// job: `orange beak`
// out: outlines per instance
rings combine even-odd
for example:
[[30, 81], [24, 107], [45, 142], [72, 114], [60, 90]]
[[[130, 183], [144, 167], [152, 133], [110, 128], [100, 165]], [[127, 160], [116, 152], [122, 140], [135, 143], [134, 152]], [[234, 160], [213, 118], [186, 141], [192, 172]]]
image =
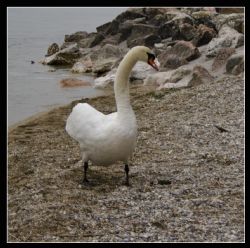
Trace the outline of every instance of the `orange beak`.
[[154, 68], [155, 70], [159, 71], [159, 63], [157, 59], [152, 59], [154, 58], [148, 60], [148, 64]]

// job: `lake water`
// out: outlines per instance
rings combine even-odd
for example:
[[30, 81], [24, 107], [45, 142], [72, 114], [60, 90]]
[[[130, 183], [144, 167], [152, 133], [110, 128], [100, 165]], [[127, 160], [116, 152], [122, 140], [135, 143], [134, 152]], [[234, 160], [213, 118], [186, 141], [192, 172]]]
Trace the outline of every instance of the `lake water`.
[[[79, 31], [96, 32], [96, 27], [114, 19], [117, 15], [126, 10], [126, 8], [79, 8], [8, 8], [7, 16], [8, 24], [8, 87], [8, 126], [12, 125], [39, 112], [41, 112], [53, 107], [68, 103], [73, 100], [85, 97], [91, 97], [103, 94], [101, 90], [96, 90], [90, 87], [81, 87], [64, 89], [60, 87], [60, 80], [64, 78], [71, 77], [85, 79], [89, 81], [93, 81], [92, 77], [73, 74], [67, 69], [60, 69], [53, 72], [49, 72], [54, 67], [43, 65], [38, 63], [44, 56], [47, 52], [48, 46], [54, 42], [60, 45], [63, 43], [65, 34], [70, 34]], [[35, 63], [31, 64], [32, 59]]]

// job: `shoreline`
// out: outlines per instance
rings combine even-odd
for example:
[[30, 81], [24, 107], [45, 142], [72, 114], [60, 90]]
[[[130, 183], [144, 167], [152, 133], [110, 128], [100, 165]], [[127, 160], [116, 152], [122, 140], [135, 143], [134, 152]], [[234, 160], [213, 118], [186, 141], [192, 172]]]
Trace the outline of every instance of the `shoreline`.
[[56, 106], [52, 106], [45, 110], [34, 114], [26, 118], [8, 126], [7, 125], [8, 133], [8, 134], [20, 126], [25, 125], [30, 122], [32, 122], [41, 118], [45, 115], [49, 115], [47, 114], [52, 111], [56, 111], [56, 110], [67, 106], [71, 104], [73, 103], [71, 102], [80, 101], [86, 99], [93, 99], [105, 96], [112, 94], [112, 92], [109, 88], [107, 89], [102, 89], [103, 93], [95, 96], [87, 97], [80, 98], [70, 102], [66, 104], [61, 104]]

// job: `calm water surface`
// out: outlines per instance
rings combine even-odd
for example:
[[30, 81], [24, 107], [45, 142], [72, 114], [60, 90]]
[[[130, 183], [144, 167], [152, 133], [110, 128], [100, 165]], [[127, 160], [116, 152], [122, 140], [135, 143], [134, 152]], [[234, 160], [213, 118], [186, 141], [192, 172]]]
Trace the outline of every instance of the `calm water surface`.
[[[44, 56], [47, 52], [47, 48], [51, 43], [55, 42], [61, 45], [63, 42], [65, 34], [70, 34], [79, 31], [96, 32], [96, 27], [106, 22], [110, 21], [127, 8], [8, 8], [8, 126], [9, 126], [30, 116], [53, 107], [68, 103], [75, 99], [83, 97], [90, 97], [103, 94], [102, 91], [93, 89], [90, 87], [82, 87], [67, 89], [61, 88], [59, 83], [61, 79], [68, 77], [74, 77], [88, 80], [92, 82], [93, 78], [91, 77], [73, 74], [66, 68], [58, 70], [54, 72], [48, 72], [54, 67], [42, 65], [38, 63]], [[30, 63], [31, 60], [35, 61], [35, 65]]]

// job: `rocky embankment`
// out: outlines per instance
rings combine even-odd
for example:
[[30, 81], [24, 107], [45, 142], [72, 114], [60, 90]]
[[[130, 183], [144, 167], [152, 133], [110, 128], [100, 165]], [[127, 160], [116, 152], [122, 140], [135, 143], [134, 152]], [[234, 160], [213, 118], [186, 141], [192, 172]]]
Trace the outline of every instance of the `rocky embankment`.
[[[116, 54], [112, 63], [110, 53], [120, 51], [122, 57], [128, 46], [136, 45], [137, 39], [133, 28], [139, 29], [143, 26], [157, 27], [163, 29], [153, 34], [145, 31], [140, 34], [140, 43], [149, 42], [146, 35], [154, 35], [161, 38], [151, 45], [161, 61], [162, 71], [152, 74], [148, 68], [135, 70], [129, 79], [143, 81], [144, 86], [131, 83], [131, 103], [137, 117], [139, 131], [136, 148], [130, 165], [131, 187], [123, 186], [124, 175], [123, 164], [119, 163], [106, 167], [90, 165], [89, 172], [90, 186], [81, 185], [83, 170], [79, 145], [66, 134], [65, 122], [74, 105], [79, 102], [87, 102], [100, 111], [107, 114], [116, 111], [114, 95], [111, 91], [109, 95], [93, 99], [82, 99], [31, 119], [9, 131], [8, 138], [8, 240], [14, 242], [169, 242], [244, 242], [244, 97], [244, 80], [243, 76], [244, 64], [244, 17], [242, 13], [217, 13], [206, 10], [188, 9], [132, 9], [123, 13], [109, 23], [97, 28], [98, 33], [88, 34], [84, 32], [66, 36], [65, 44], [60, 48], [54, 45], [56, 52], [46, 57], [46, 61], [69, 61], [73, 68], [84, 68], [86, 60], [89, 70], [96, 74], [100, 88], [112, 84], [112, 78], [101, 86], [101, 79], [117, 67], [119, 60]], [[65, 55], [70, 41], [77, 54], [77, 59]], [[94, 72], [102, 62], [111, 67], [105, 72]], [[94, 60], [95, 56], [100, 56], [106, 51], [108, 62], [101, 58]], [[170, 25], [171, 37], [167, 37], [167, 26]], [[200, 41], [203, 29], [209, 32]], [[65, 87], [71, 83], [64, 80]], [[125, 32], [120, 32], [125, 24]]]
[[229, 9], [199, 8], [131, 8], [117, 16], [115, 19], [96, 28], [97, 32], [89, 33], [81, 31], [65, 36], [65, 42], [60, 46], [54, 42], [49, 48], [46, 56], [42, 63], [50, 65], [72, 65], [71, 71], [77, 73], [92, 73], [97, 77], [93, 86], [99, 88], [103, 88], [113, 83], [116, 71], [120, 61], [130, 48], [137, 45], [144, 45], [150, 47], [156, 54], [161, 64], [161, 68], [160, 72], [156, 72], [147, 65], [143, 63], [137, 63], [131, 74], [130, 81], [139, 82], [146, 84], [155, 85], [158, 89], [188, 87], [211, 81], [219, 78], [225, 74], [229, 74], [238, 75], [244, 73], [244, 14], [242, 9]]

